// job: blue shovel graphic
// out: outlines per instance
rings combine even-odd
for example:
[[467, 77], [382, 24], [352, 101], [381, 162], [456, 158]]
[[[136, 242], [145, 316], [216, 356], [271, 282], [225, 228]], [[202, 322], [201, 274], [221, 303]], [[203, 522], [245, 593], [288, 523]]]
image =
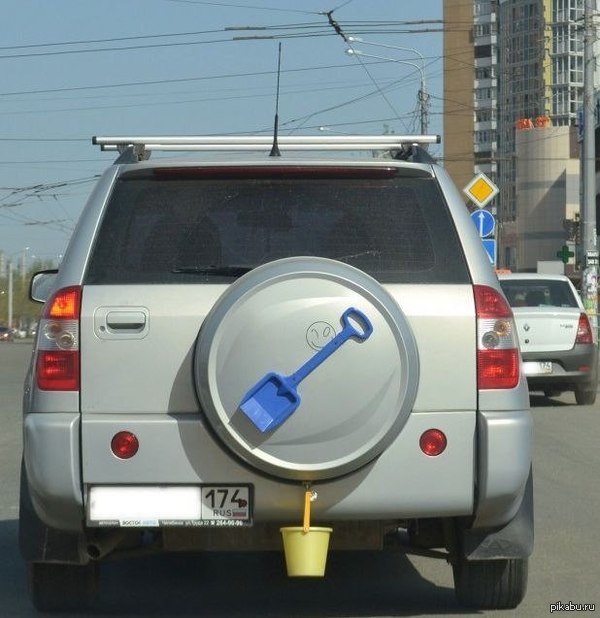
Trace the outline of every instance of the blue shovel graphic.
[[[373, 331], [373, 327], [367, 316], [356, 308], [350, 307], [342, 315], [341, 319], [343, 326], [342, 331], [338, 334], [294, 373], [286, 376], [273, 372], [268, 373], [253, 386], [242, 399], [240, 406], [242, 411], [259, 430], [263, 433], [274, 429], [283, 423], [299, 406], [301, 399], [297, 389], [299, 383], [338, 349], [344, 343], [349, 339], [353, 338], [363, 341], [367, 339]], [[355, 324], [359, 325], [362, 330], [358, 329]]]

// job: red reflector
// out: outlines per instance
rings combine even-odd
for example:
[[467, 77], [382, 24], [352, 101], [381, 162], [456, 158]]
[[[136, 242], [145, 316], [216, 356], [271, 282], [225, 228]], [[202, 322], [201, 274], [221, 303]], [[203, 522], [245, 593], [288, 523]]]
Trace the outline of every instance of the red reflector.
[[52, 297], [49, 300], [45, 307], [44, 314], [44, 318], [65, 319], [79, 319], [80, 313], [81, 289], [78, 285], [61, 289]]
[[134, 456], [137, 452], [139, 448], [139, 442], [137, 437], [132, 433], [128, 431], [122, 431], [116, 434], [115, 434], [111, 441], [111, 450], [115, 456], [121, 459], [128, 459]]
[[429, 456], [438, 456], [444, 451], [447, 445], [447, 440], [445, 435], [440, 429], [429, 429], [422, 434], [419, 441], [419, 445], [423, 453]]
[[79, 389], [79, 351], [40, 351], [38, 355], [37, 364], [37, 381], [39, 388], [43, 390], [60, 391], [71, 391]]
[[478, 385], [479, 389], [509, 389], [517, 386], [520, 378], [520, 371], [519, 354], [517, 349], [511, 348], [512, 349], [489, 350], [478, 350]]

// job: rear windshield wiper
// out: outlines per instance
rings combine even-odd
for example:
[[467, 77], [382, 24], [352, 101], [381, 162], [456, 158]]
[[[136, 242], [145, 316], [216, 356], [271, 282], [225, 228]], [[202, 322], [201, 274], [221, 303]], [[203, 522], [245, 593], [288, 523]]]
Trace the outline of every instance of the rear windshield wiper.
[[215, 276], [240, 277], [253, 269], [253, 267], [245, 266], [178, 266], [173, 268], [171, 272], [177, 274], [195, 274]]

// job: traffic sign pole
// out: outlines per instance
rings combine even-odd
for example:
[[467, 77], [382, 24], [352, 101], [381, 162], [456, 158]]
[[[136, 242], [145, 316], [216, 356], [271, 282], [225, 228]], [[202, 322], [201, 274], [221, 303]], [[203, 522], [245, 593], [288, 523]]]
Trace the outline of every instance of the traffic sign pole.
[[596, 37], [595, 16], [596, 0], [584, 0], [584, 83], [583, 102], [584, 128], [583, 133], [582, 166], [583, 186], [581, 211], [582, 215], [582, 238], [585, 262], [585, 267], [582, 274], [582, 293], [584, 306], [597, 333], [598, 321], [598, 289], [597, 282], [598, 274], [597, 259], [598, 255], [596, 229], [596, 185], [595, 120], [593, 100], [594, 100], [594, 81], [596, 61], [594, 49]]

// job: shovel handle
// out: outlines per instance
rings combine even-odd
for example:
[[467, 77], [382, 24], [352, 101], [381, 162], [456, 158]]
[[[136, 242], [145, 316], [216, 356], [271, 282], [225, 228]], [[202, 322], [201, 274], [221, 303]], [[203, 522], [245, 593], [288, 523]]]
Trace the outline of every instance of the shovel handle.
[[[350, 338], [354, 337], [360, 340], [365, 340], [370, 336], [373, 331], [373, 326], [367, 316], [356, 308], [350, 307], [342, 314], [341, 320], [344, 328], [330, 341], [293, 374], [288, 378], [295, 384], [297, 384], [306, 377]], [[360, 328], [357, 328], [355, 324], [359, 324]]]
[[307, 533], [310, 529], [311, 506], [312, 498], [312, 491], [310, 490], [305, 491], [304, 501], [303, 524], [303, 532]]
[[[344, 327], [340, 335], [346, 331], [346, 335], [344, 341], [348, 338], [354, 336], [361, 340], [366, 340], [374, 330], [372, 324], [365, 314], [356, 308], [350, 307], [342, 314], [342, 322]], [[351, 319], [359, 325], [362, 329], [361, 331], [355, 327]]]

